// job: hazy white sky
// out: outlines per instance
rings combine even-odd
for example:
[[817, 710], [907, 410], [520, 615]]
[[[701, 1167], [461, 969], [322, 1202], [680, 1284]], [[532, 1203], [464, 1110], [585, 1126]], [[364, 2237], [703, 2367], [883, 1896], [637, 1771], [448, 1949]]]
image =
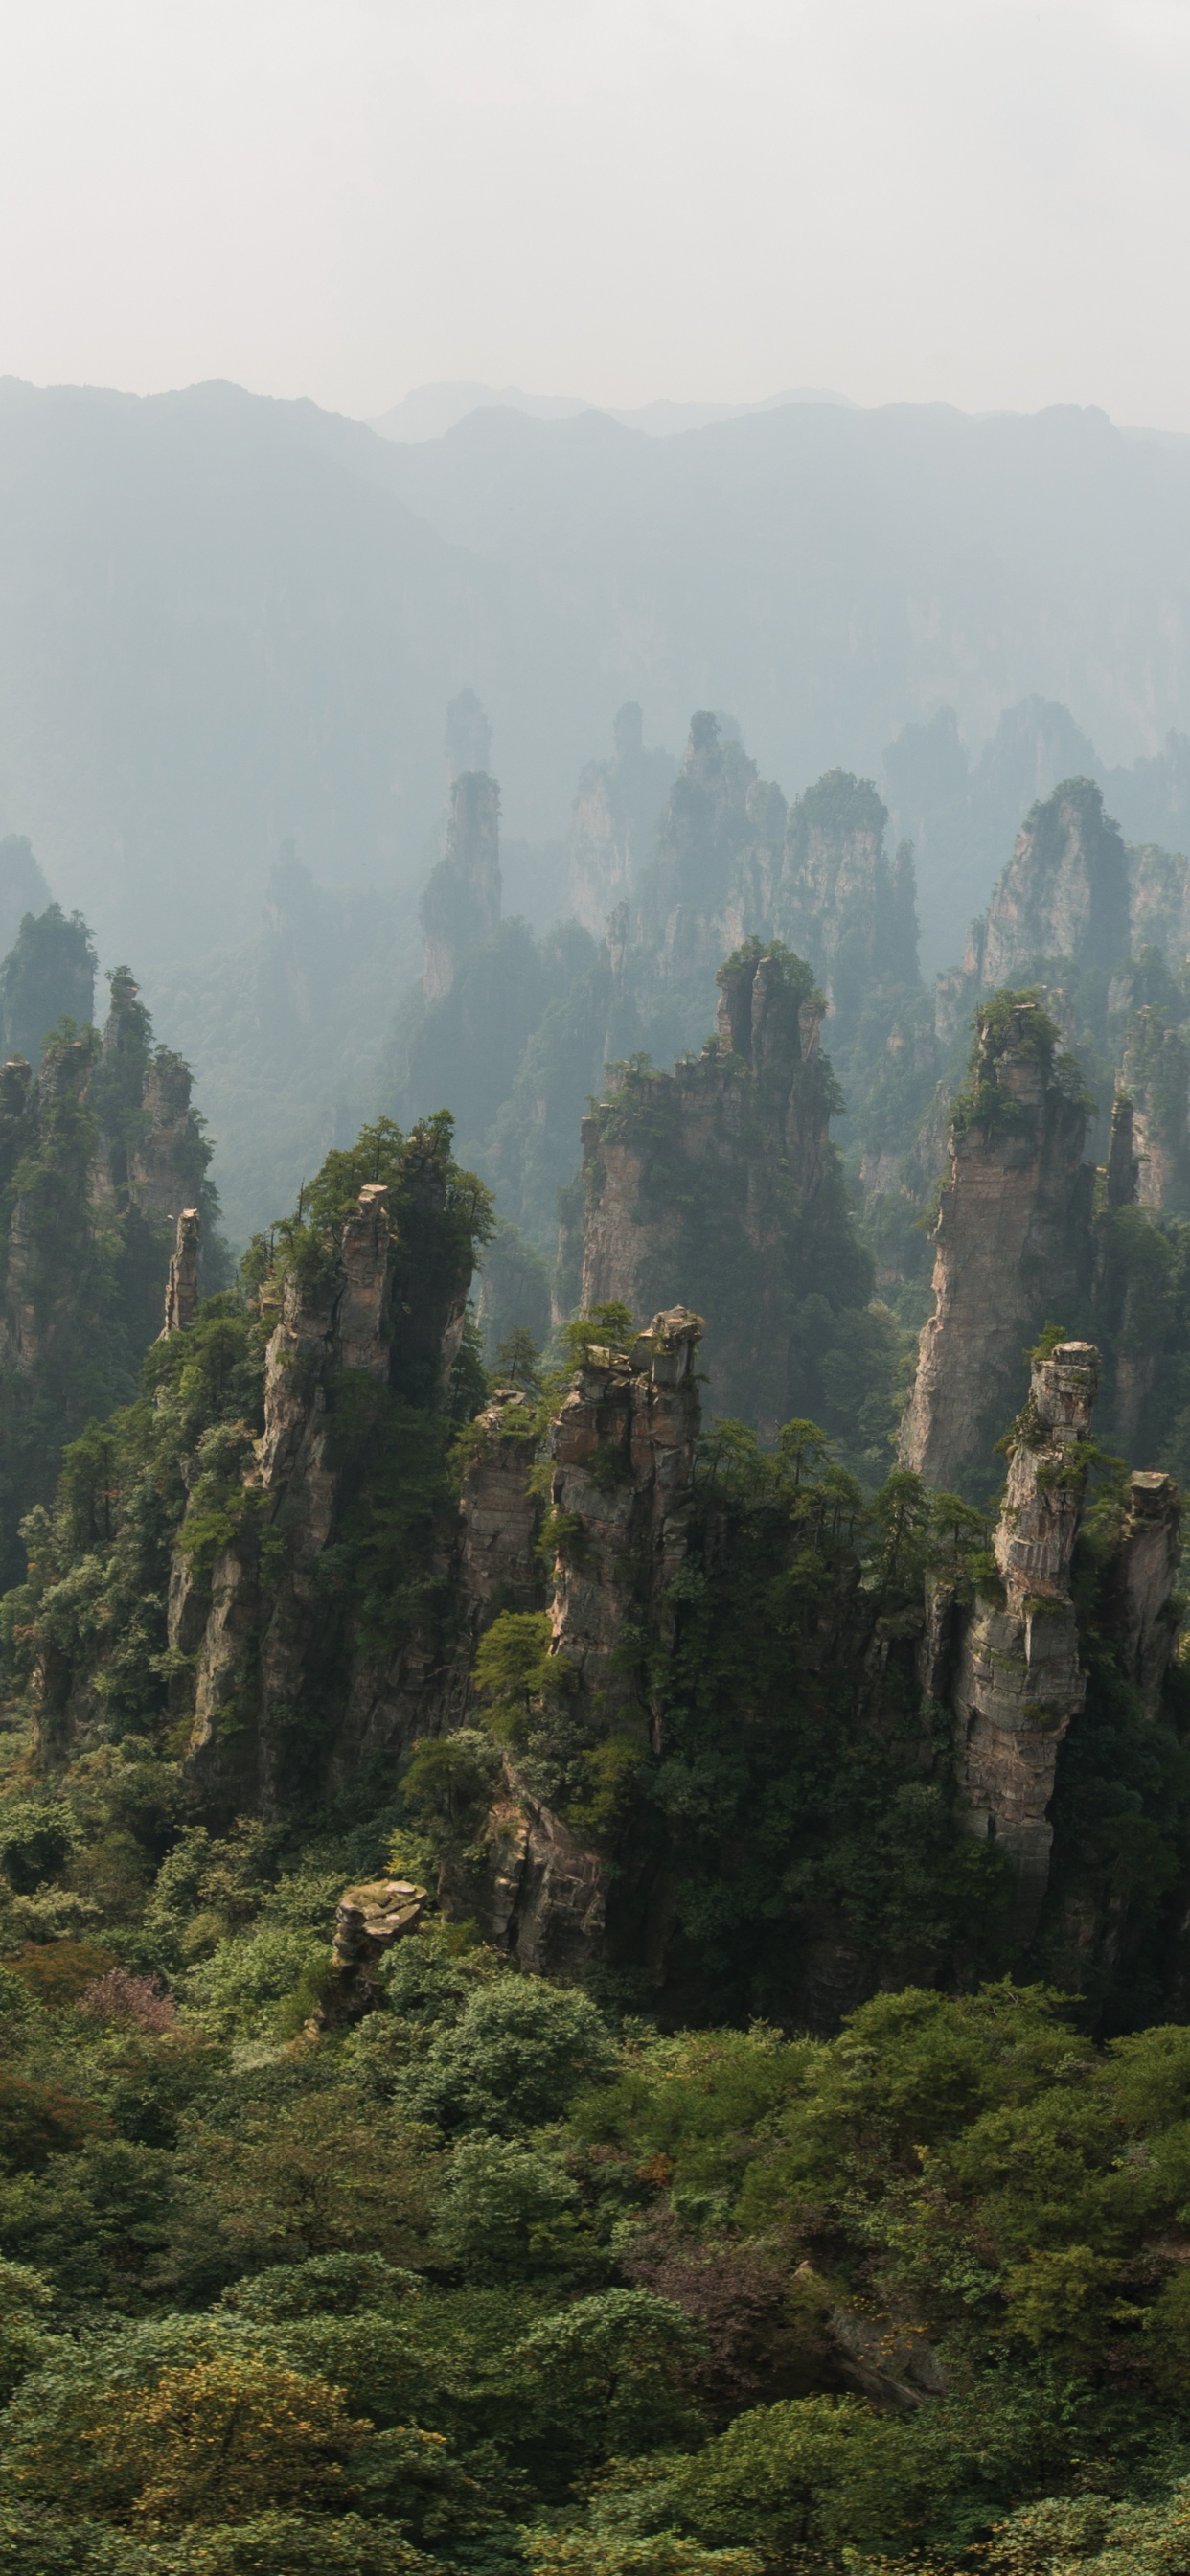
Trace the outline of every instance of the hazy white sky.
[[862, 402], [946, 398], [968, 409], [1096, 401], [1118, 418], [1190, 430], [1190, 0], [481, 0], [7, 0], [0, 21], [0, 373], [153, 390], [216, 375], [367, 416], [424, 381], [463, 376], [628, 405], [657, 397], [748, 400], [789, 384], [831, 385]]

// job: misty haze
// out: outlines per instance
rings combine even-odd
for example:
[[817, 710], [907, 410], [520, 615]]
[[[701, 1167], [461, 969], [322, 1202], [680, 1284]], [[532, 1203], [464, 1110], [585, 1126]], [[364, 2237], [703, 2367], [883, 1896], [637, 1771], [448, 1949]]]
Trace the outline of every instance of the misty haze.
[[1190, 2567], [1190, 1618], [1190, 401], [1176, 257], [1190, 216], [1190, 21], [1167, 0], [800, 0], [577, 1], [261, 0], [183, 13], [49, 0], [0, 32], [0, 1314], [0, 2576], [1173, 2576]]

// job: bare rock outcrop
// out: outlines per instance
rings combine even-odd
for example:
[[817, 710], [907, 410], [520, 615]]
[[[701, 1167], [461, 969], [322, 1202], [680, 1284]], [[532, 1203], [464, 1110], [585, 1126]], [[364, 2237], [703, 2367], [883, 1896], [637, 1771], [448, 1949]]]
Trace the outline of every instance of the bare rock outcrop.
[[1006, 1497], [994, 1540], [1002, 1597], [982, 1593], [962, 1625], [955, 1679], [956, 1767], [960, 1813], [971, 1833], [992, 1838], [1009, 1860], [1013, 1883], [1013, 1930], [1023, 1940], [1035, 1926], [1047, 1882], [1052, 1834], [1049, 1812], [1059, 1746], [1086, 1693], [1069, 1578], [1086, 1483], [1086, 1457], [1099, 1374], [1099, 1354], [1093, 1345], [1067, 1341], [1033, 1362], [1028, 1402], [1013, 1428]]
[[1081, 1158], [1087, 1113], [1081, 1092], [1069, 1084], [1052, 1025], [1036, 1002], [1006, 994], [979, 1010], [971, 1078], [952, 1119], [949, 1171], [934, 1232], [934, 1312], [922, 1330], [917, 1375], [901, 1431], [900, 1462], [946, 1490], [985, 1470], [996, 1441], [1021, 1401], [1025, 1351], [1050, 1316], [1077, 1313], [1089, 1289], [1094, 1172]]
[[171, 1257], [165, 1296], [165, 1314], [162, 1339], [175, 1332], [190, 1329], [196, 1317], [199, 1300], [199, 1265], [201, 1242], [200, 1211], [195, 1208], [184, 1208], [178, 1218], [174, 1251]]
[[509, 1951], [528, 1972], [573, 1977], [589, 1965], [601, 1946], [606, 1917], [607, 1871], [604, 1856], [580, 1842], [561, 1817], [537, 1800], [516, 1779], [486, 1820], [486, 1840], [493, 1859], [484, 1928], [493, 1945]]

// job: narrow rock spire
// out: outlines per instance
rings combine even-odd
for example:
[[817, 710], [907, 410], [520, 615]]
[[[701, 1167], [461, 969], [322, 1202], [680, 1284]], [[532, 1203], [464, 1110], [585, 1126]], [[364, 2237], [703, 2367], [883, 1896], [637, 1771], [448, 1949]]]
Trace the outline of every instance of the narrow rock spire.
[[1086, 1695], [1069, 1574], [1083, 1506], [1086, 1452], [1099, 1376], [1099, 1352], [1089, 1343], [1066, 1342], [1033, 1361], [1029, 1399], [1013, 1431], [1007, 1491], [994, 1543], [1001, 1598], [981, 1592], [966, 1620], [960, 1643], [955, 1690], [959, 1803], [971, 1832], [994, 1840], [1009, 1860], [1014, 1880], [1013, 1929], [1023, 1942], [1035, 1927], [1047, 1881], [1052, 1832], [1048, 1816], [1059, 1746]]
[[198, 1276], [200, 1245], [200, 1214], [196, 1208], [183, 1209], [177, 1220], [176, 1246], [170, 1262], [165, 1298], [165, 1316], [161, 1338], [191, 1327], [195, 1319], [199, 1300]]
[[1032, 995], [1003, 993], [980, 1007], [969, 1079], [955, 1106], [950, 1135], [950, 1165], [934, 1230], [934, 1312], [922, 1329], [917, 1375], [900, 1434], [900, 1463], [942, 1490], [961, 1489], [965, 1478], [981, 1475], [992, 1447], [1024, 1394], [1022, 1352], [1036, 1337], [1049, 1314], [1078, 1313], [1090, 1284], [1093, 1168], [1081, 1160], [1087, 1111], [1059, 1056], [1058, 1031]]

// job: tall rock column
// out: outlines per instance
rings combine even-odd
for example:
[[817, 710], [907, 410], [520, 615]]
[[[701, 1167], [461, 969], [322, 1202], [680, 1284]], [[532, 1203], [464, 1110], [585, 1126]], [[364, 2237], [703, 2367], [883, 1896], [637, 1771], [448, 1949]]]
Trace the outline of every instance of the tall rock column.
[[[581, 1310], [616, 1301], [637, 1315], [655, 1310], [668, 1290], [710, 1318], [706, 1353], [717, 1411], [749, 1419], [770, 1437], [788, 1416], [790, 1321], [793, 1302], [847, 1256], [830, 1227], [847, 1228], [825, 1184], [834, 1167], [828, 1121], [839, 1099], [829, 1065], [818, 1049], [822, 999], [804, 962], [753, 940], [719, 969], [718, 1034], [701, 1055], [680, 1061], [671, 1076], [648, 1067], [628, 1071], [619, 1089], [583, 1121], [584, 1235], [579, 1297]], [[815, 1221], [821, 1223], [816, 1271], [802, 1275]]]
[[1190, 1207], [1190, 1051], [1179, 1029], [1166, 1025], [1161, 1011], [1150, 1005], [1132, 1016], [1119, 1084], [1132, 1104], [1134, 1150], [1139, 1167], [1136, 1197], [1140, 1206], [1182, 1214]]
[[916, 1379], [901, 1431], [900, 1460], [936, 1487], [951, 1489], [983, 1469], [1023, 1393], [1024, 1353], [1049, 1319], [1077, 1313], [1089, 1289], [1094, 1170], [1081, 1159], [1086, 1116], [1082, 1098], [1066, 1086], [1057, 1058], [1057, 1030], [1031, 998], [1001, 994], [980, 1008], [969, 1082], [956, 1107], [950, 1138], [950, 1167], [935, 1228], [934, 1312], [922, 1330]]
[[984, 916], [972, 926], [960, 976], [940, 979], [952, 1007], [964, 991], [987, 991], [1036, 974], [1043, 961], [1070, 960], [1078, 971], [1114, 973], [1130, 952], [1128, 859], [1118, 826], [1104, 812], [1101, 790], [1092, 781], [1077, 778], [1064, 781], [1030, 809]]
[[693, 1363], [702, 1331], [702, 1320], [681, 1307], [657, 1314], [626, 1357], [593, 1347], [551, 1430], [549, 1444], [554, 1463], [552, 1498], [561, 1537], [556, 1558], [552, 1651], [566, 1656], [593, 1723], [610, 1732], [624, 1712], [641, 1710], [640, 1675], [620, 1667], [625, 1633], [634, 1628], [654, 1647], [668, 1648], [672, 1632], [668, 1590], [685, 1553], [700, 1404]]
[[[700, 1406], [694, 1367], [701, 1320], [679, 1308], [656, 1315], [629, 1355], [592, 1347], [549, 1433], [555, 1541], [551, 1652], [567, 1669], [567, 1716], [586, 1739], [659, 1740], [660, 1715], [649, 1690], [650, 1658], [668, 1650], [673, 1636], [672, 1581], [685, 1556]], [[509, 1760], [505, 1793], [487, 1820], [493, 1871], [483, 1908], [488, 1936], [535, 1972], [578, 1974], [602, 1945], [609, 1881], [606, 1857], [530, 1790]], [[469, 1520], [468, 1547], [482, 1534], [482, 1519]], [[507, 1440], [507, 1418], [492, 1431]]]
[[175, 1250], [171, 1257], [165, 1297], [165, 1316], [162, 1339], [177, 1331], [188, 1330], [195, 1320], [199, 1302], [200, 1212], [195, 1208], [184, 1209], [178, 1217]]
[[[95, 1060], [96, 1041], [90, 1032], [72, 1037], [55, 1033], [49, 1038], [37, 1078], [30, 1084], [25, 1059], [11, 1060], [0, 1077], [0, 1139], [41, 1167], [42, 1188], [13, 1199], [0, 1299], [0, 1348], [10, 1366], [32, 1373], [73, 1327], [91, 1268], [93, 1231], [87, 1188], [97, 1125], [87, 1105], [87, 1091]], [[53, 1195], [47, 1194], [43, 1179], [48, 1170], [53, 1172]]]
[[613, 759], [591, 762], [582, 772], [573, 811], [569, 847], [571, 909], [576, 919], [597, 938], [602, 938], [610, 913], [633, 894], [637, 879], [652, 853], [666, 797], [673, 783], [676, 764], [666, 752], [644, 749], [642, 708], [631, 701], [620, 708], [613, 723]]
[[500, 922], [502, 886], [499, 859], [499, 787], [487, 774], [467, 771], [453, 778], [445, 854], [430, 876], [419, 907], [424, 941], [422, 988], [426, 1002], [441, 1000], [450, 990], [465, 952], [492, 936]]
[[[252, 1504], [242, 1532], [214, 1566], [197, 1662], [189, 1767], [208, 1791], [259, 1794], [267, 1809], [277, 1802], [279, 1752], [286, 1728], [303, 1702], [325, 1688], [327, 1655], [339, 1647], [330, 1605], [319, 1600], [317, 1571], [334, 1528], [346, 1471], [367, 1423], [367, 1407], [356, 1404], [351, 1441], [344, 1442], [334, 1407], [334, 1384], [344, 1366], [382, 1383], [388, 1375], [387, 1304], [391, 1270], [385, 1188], [368, 1186], [344, 1227], [339, 1259], [307, 1284], [298, 1272], [286, 1278], [266, 1357], [263, 1432], [246, 1467], [244, 1482]], [[182, 1645], [201, 1615], [201, 1594], [184, 1554], [176, 1561], [170, 1600], [170, 1644]], [[259, 1577], [262, 1539], [279, 1557], [278, 1571], [266, 1588]]]
[[1146, 1716], [1155, 1717], [1177, 1632], [1177, 1614], [1170, 1604], [1181, 1555], [1181, 1496], [1172, 1477], [1162, 1472], [1136, 1471], [1129, 1478], [1126, 1519], [1117, 1557], [1118, 1611], [1124, 1670], [1139, 1692]]
[[891, 866], [883, 845], [888, 813], [872, 782], [833, 769], [806, 791], [789, 811], [780, 883], [774, 892], [771, 915], [774, 929], [812, 963], [826, 985], [832, 1014], [850, 1030], [869, 983], [917, 983], [917, 923], [912, 851], [902, 843]]
[[1093, 1345], [1068, 1341], [1033, 1364], [1028, 1401], [1013, 1430], [1006, 1495], [994, 1542], [1003, 1599], [977, 1598], [960, 1635], [954, 1692], [957, 1732], [956, 1759], [960, 1810], [971, 1833], [994, 1839], [1010, 1862], [1014, 1883], [1013, 1930], [1023, 1942], [1035, 1926], [1047, 1882], [1052, 1831], [1048, 1815], [1059, 1745], [1086, 1695], [1069, 1574], [1081, 1515], [1086, 1471], [1081, 1445], [1089, 1438], [1099, 1375], [1099, 1354]]
[[535, 1550], [542, 1511], [531, 1474], [536, 1458], [534, 1409], [525, 1392], [513, 1386], [496, 1387], [473, 1429], [474, 1443], [464, 1469], [460, 1505], [462, 1529], [461, 1582], [477, 1628], [503, 1609], [526, 1612], [539, 1606], [545, 1578]]

